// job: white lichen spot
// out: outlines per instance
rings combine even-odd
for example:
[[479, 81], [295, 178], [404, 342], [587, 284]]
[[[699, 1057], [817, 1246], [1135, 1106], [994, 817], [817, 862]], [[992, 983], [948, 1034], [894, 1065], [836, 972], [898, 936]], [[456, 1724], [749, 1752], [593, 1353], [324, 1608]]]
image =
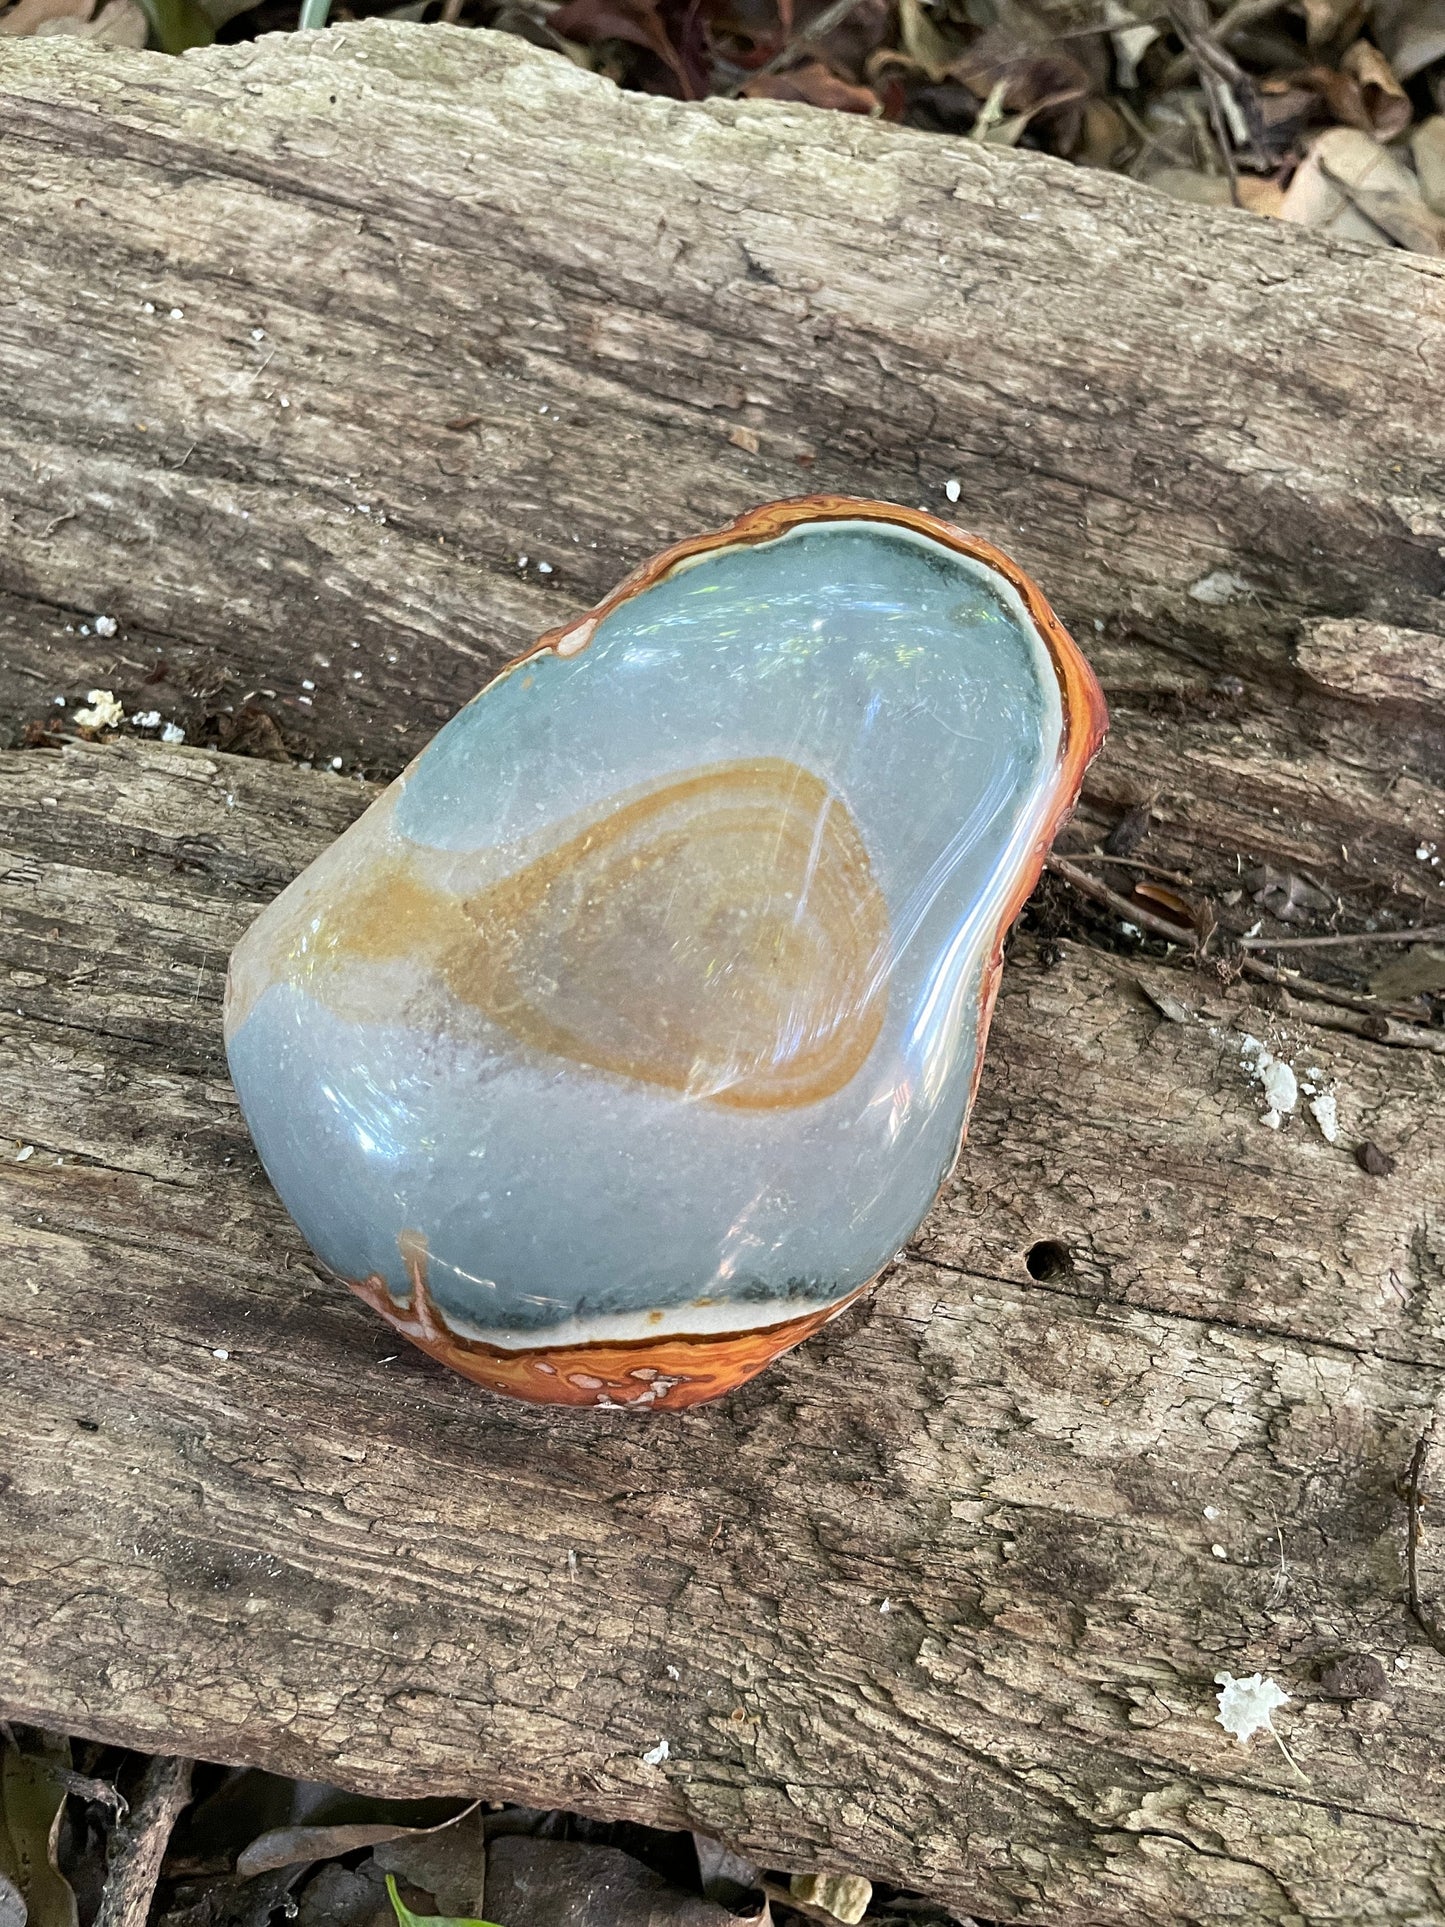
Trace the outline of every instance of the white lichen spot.
[[154, 710], [133, 713], [130, 719], [131, 727], [146, 729], [159, 727], [161, 723], [160, 711]]
[[1325, 1141], [1333, 1146], [1338, 1140], [1339, 1134], [1337, 1100], [1333, 1094], [1326, 1092], [1310, 1098], [1309, 1109]]
[[185, 731], [183, 727], [173, 722], [166, 722], [162, 728], [160, 739], [162, 743], [174, 746], [185, 742]]
[[73, 719], [78, 726], [84, 728], [110, 728], [118, 726], [123, 719], [123, 706], [110, 690], [93, 689], [88, 692], [88, 708], [77, 709]]
[[651, 1767], [660, 1767], [670, 1756], [670, 1748], [668, 1740], [664, 1738], [641, 1756], [642, 1762]]

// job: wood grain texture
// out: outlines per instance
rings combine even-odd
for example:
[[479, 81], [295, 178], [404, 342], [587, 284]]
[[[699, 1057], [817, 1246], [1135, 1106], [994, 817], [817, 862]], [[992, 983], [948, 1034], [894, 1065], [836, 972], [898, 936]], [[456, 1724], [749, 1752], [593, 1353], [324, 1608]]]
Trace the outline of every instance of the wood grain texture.
[[[3, 1169], [4, 1706], [89, 1732], [395, 1791], [471, 1790], [715, 1830], [771, 1862], [884, 1874], [995, 1918], [1068, 1922], [1427, 1920], [1440, 1918], [1445, 1667], [1402, 1608], [1403, 1468], [1438, 1408], [1445, 1312], [1440, 1059], [1290, 1025], [1171, 971], [1071, 947], [1052, 969], [1023, 940], [1008, 966], [971, 1146], [916, 1248], [870, 1300], [720, 1406], [647, 1417], [534, 1411], [494, 1400], [414, 1353], [315, 1267], [260, 1174], [224, 1074], [217, 1012], [226, 950], [258, 905], [369, 799], [355, 782], [192, 750], [83, 745], [4, 758], [0, 1131], [35, 1148]], [[1338, 1092], [1343, 1137], [1330, 1146], [1306, 1117], [1268, 1131], [1239, 1043], [1253, 1031]], [[1293, 1696], [1279, 1721], [1303, 1779], [1266, 1740], [1244, 1750], [1215, 1724], [1214, 1673], [1270, 1673]], [[1319, 1682], [1343, 1653], [1377, 1659], [1387, 1697], [1337, 1702]], [[1366, 1131], [1400, 1151], [1393, 1180], [1367, 1178], [1349, 1152]], [[1067, 1245], [1073, 1268], [1038, 1282], [1026, 1256], [1043, 1239]], [[1139, 987], [1193, 996], [1189, 1021], [1167, 1022]], [[1426, 1585], [1445, 1577], [1427, 1543]]]
[[[1089, 834], [1149, 800], [1153, 855], [1219, 895], [1260, 866], [1309, 871], [1349, 912], [1439, 920], [1445, 730], [1433, 676], [1370, 699], [1304, 674], [1321, 623], [1445, 634], [1445, 275], [1423, 258], [1363, 251], [1240, 215], [1172, 206], [1119, 180], [799, 108], [630, 98], [518, 43], [472, 32], [364, 27], [161, 60], [46, 42], [1, 47], [0, 721], [14, 739], [96, 685], [189, 731], [346, 766], [348, 777], [214, 753], [123, 745], [9, 752], [0, 769], [0, 1127], [12, 1144], [3, 1171], [0, 1702], [78, 1731], [396, 1791], [472, 1790], [716, 1830], [772, 1863], [888, 1876], [991, 1918], [1073, 1926], [1445, 1920], [1445, 1667], [1403, 1607], [1404, 1468], [1438, 1410], [1445, 1337], [1443, 1062], [1251, 1006], [1238, 989], [1081, 945], [1015, 944], [966, 1158], [910, 1254], [874, 1297], [721, 1407], [643, 1420], [517, 1410], [441, 1373], [316, 1270], [257, 1170], [224, 1073], [217, 1016], [225, 955], [244, 924], [368, 799], [349, 772], [389, 777], [505, 656], [596, 599], [651, 550], [772, 496], [826, 490], [942, 507], [1019, 557], [1091, 650], [1115, 719], [1080, 815]], [[1253, 1034], [1337, 1096], [1337, 1144], [1303, 1112], [1272, 1133], [1243, 1058]], [[1278, 1678], [1297, 1776], [1267, 1739], [1242, 1748], [1213, 1721], [1215, 1672]], [[1379, 1661], [1384, 1698], [1331, 1699], [1324, 1675], [1345, 1654]], [[1400, 1158], [1393, 1178], [1368, 1178], [1350, 1154], [1368, 1136]], [[1445, 1571], [1427, 1539], [1421, 1581], [1438, 1603]]]

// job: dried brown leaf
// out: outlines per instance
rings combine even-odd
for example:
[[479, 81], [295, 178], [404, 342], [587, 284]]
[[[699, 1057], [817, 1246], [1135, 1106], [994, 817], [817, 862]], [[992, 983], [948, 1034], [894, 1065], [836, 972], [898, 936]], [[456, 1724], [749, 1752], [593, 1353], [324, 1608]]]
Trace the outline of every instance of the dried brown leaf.
[[1410, 100], [1383, 54], [1369, 40], [1359, 39], [1347, 50], [1340, 60], [1341, 70], [1351, 76], [1357, 84], [1368, 130], [1384, 143], [1392, 140], [1408, 126], [1413, 116]]
[[872, 89], [843, 79], [820, 60], [809, 59], [784, 72], [760, 75], [746, 83], [741, 91], [747, 98], [802, 102], [816, 106], [863, 114], [878, 114], [882, 104]]
[[383, 1821], [283, 1827], [261, 1833], [237, 1856], [236, 1877], [244, 1881], [290, 1865], [334, 1859], [360, 1848], [373, 1847], [403, 1839], [436, 1838], [465, 1822], [477, 1810], [475, 1805], [433, 1827], [420, 1827]]
[[548, 25], [562, 37], [587, 44], [606, 39], [618, 39], [651, 51], [670, 70], [686, 100], [699, 98], [701, 91], [663, 22], [656, 0], [568, 0], [549, 17]]
[[263, 1834], [249, 1844], [238, 1856], [235, 1869], [237, 1877], [244, 1880], [288, 1866], [338, 1858], [345, 1853], [393, 1840], [414, 1829], [381, 1823], [354, 1823], [329, 1826], [302, 1826], [277, 1829]]
[[1338, 126], [1317, 137], [1285, 193], [1280, 218], [1344, 238], [1383, 246], [1392, 237], [1363, 210], [1358, 198], [1360, 191], [1388, 189], [1401, 194], [1418, 193], [1418, 184], [1400, 159], [1361, 131]]

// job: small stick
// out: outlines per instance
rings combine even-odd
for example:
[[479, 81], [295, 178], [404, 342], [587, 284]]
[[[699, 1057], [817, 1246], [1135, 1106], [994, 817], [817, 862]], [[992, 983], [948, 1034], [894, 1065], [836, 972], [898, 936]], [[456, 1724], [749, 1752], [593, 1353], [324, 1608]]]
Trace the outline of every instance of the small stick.
[[135, 1806], [116, 1828], [95, 1927], [146, 1927], [170, 1837], [178, 1817], [191, 1798], [192, 1761], [157, 1755], [148, 1762]]
[[1421, 1604], [1418, 1587], [1417, 1550], [1421, 1535], [1421, 1519], [1422, 1501], [1420, 1482], [1431, 1427], [1422, 1434], [1413, 1451], [1407, 1478], [1408, 1521], [1406, 1558], [1407, 1574], [1406, 1604], [1410, 1613], [1431, 1645], [1445, 1656], [1445, 1632]]
[[[1382, 1031], [1386, 1030], [1386, 1020], [1393, 1015], [1406, 1024], [1419, 1024], [1419, 1019], [1380, 1006], [1375, 1000], [1332, 989], [1246, 954], [1236, 960], [1241, 973], [1268, 983], [1280, 985], [1297, 994], [1360, 1013], [1378, 1021]], [[1181, 927], [1141, 909], [1055, 852], [1046, 859], [1046, 867], [1080, 892], [1136, 926], [1177, 945], [1188, 940], [1189, 933]], [[1398, 1044], [1403, 1039], [1382, 1035], [1372, 1041]]]
[[1068, 860], [1075, 863], [1101, 863], [1137, 869], [1146, 874], [1188, 889], [1196, 888], [1193, 879], [1138, 858], [1096, 850], [1092, 851], [1071, 851], [1067, 853]]
[[1247, 936], [1239, 939], [1242, 947], [1252, 950], [1318, 947], [1340, 947], [1380, 943], [1390, 944], [1445, 940], [1445, 925], [1410, 930], [1329, 934], [1278, 939]]

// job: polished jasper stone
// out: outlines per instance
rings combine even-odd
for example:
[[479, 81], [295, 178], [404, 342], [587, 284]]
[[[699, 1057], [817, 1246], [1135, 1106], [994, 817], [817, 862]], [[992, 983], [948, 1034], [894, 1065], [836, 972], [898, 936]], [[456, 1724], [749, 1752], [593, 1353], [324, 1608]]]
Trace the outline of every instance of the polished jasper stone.
[[915, 1229], [954, 1161], [970, 1102], [1001, 942], [1101, 734], [1102, 706], [1083, 662], [1029, 584], [955, 547], [964, 539], [925, 518], [843, 503], [775, 506], [664, 567], [510, 668], [454, 719], [382, 798], [257, 920], [233, 958], [226, 1025], [233, 1077], [267, 1172], [317, 1254], [427, 1348], [485, 1382], [532, 1397], [683, 1404], [742, 1380], [872, 1279]]

